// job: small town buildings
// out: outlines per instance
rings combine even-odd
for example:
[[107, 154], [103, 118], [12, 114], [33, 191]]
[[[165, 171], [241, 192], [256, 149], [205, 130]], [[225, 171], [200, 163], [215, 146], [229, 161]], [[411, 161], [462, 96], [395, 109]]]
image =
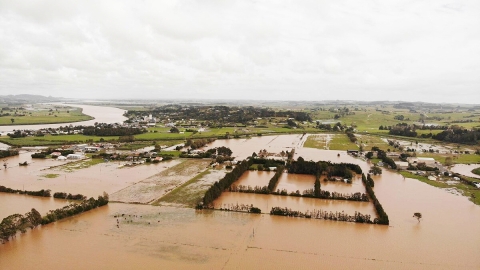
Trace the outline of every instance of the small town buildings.
[[79, 145], [75, 145], [73, 148], [78, 151], [84, 151], [87, 146], [88, 148], [88, 144], [77, 144]]
[[85, 147], [84, 150], [85, 152], [90, 153], [98, 152], [100, 149], [99, 147], [89, 146]]
[[400, 169], [404, 170], [408, 168], [409, 164], [408, 162], [396, 161], [395, 162], [395, 163], [398, 169]]
[[410, 164], [415, 165], [423, 163], [424, 164], [427, 166], [435, 166], [437, 162], [436, 162], [434, 158], [424, 157], [410, 157], [406, 159]]
[[59, 152], [55, 151], [57, 152], [52, 152], [51, 155], [53, 158], [54, 156], [58, 157], [62, 156], [61, 152]]
[[347, 150], [347, 154], [358, 155], [359, 151], [360, 150]]
[[75, 160], [84, 158], [83, 157], [83, 155], [77, 154], [68, 154], [66, 158], [70, 160]]

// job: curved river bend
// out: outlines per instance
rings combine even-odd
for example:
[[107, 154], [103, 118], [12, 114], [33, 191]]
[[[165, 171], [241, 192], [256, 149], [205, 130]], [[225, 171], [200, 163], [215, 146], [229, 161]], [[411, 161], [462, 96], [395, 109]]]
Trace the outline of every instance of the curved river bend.
[[71, 125], [94, 125], [95, 122], [102, 123], [120, 123], [126, 120], [127, 118], [123, 116], [125, 110], [117, 108], [111, 107], [98, 106], [79, 104], [72, 104], [54, 103], [54, 105], [59, 105], [75, 107], [82, 108], [84, 114], [88, 115], [94, 118], [94, 119], [86, 121], [67, 123], [48, 124], [30, 125], [16, 125], [0, 126], [0, 133], [6, 133], [11, 132], [14, 130], [33, 130], [45, 128], [57, 128], [61, 126]]

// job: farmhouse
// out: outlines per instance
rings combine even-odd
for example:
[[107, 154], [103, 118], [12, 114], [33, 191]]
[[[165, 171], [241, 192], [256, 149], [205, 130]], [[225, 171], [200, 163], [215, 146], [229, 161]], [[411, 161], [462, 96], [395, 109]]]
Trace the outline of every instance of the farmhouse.
[[68, 154], [66, 158], [71, 160], [82, 159], [83, 157], [83, 155], [77, 154]]
[[403, 169], [403, 170], [408, 168], [409, 164], [410, 163], [406, 162], [396, 161], [395, 163], [398, 169]]
[[414, 164], [415, 165], [423, 163], [424, 164], [427, 166], [433, 166], [437, 163], [436, 162], [434, 158], [422, 157], [411, 157], [407, 158], [407, 160], [410, 164]]
[[79, 145], [75, 145], [74, 148], [76, 150], [84, 151], [87, 146], [88, 148], [88, 144], [77, 144]]
[[360, 150], [347, 150], [347, 154], [358, 155], [359, 151]]
[[88, 146], [84, 148], [84, 151], [88, 153], [93, 153], [99, 151], [99, 147]]

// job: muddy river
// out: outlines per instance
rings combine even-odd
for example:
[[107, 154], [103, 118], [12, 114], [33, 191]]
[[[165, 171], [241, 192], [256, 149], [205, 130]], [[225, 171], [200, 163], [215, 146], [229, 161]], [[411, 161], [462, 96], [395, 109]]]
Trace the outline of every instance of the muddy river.
[[[95, 118], [91, 120], [72, 123], [74, 125], [94, 125], [95, 122], [102, 123], [120, 123], [126, 120], [127, 118], [123, 116], [125, 110], [111, 107], [96, 106], [80, 104], [74, 104], [54, 103], [58, 105], [76, 107], [82, 108], [84, 114], [85, 114]], [[0, 133], [7, 133], [17, 129], [25, 130], [23, 129], [33, 130], [43, 128], [57, 128], [61, 126], [66, 126], [65, 122], [60, 124], [52, 124], [30, 125], [16, 125], [0, 126]], [[68, 126], [71, 123], [67, 123]]]
[[477, 168], [480, 168], [480, 164], [455, 164], [451, 169], [451, 171], [467, 176], [473, 177], [476, 178], [480, 178], [480, 175], [475, 174], [471, 171]]
[[[374, 177], [376, 195], [389, 216], [390, 226], [360, 224], [230, 212], [152, 206], [115, 203], [71, 218], [30, 231], [5, 244], [0, 246], [0, 269], [55, 269], [67, 267], [71, 269], [270, 269], [314, 268], [321, 269], [480, 269], [480, 208], [465, 197], [455, 195], [412, 179], [405, 179], [396, 173], [384, 170], [382, 175]], [[365, 170], [370, 167], [366, 162], [346, 155], [345, 152], [325, 151], [299, 147], [300, 135], [255, 138], [244, 140], [215, 141], [216, 146], [226, 145], [232, 148], [234, 155], [243, 156], [266, 148], [269, 152], [296, 147], [296, 157], [301, 156], [308, 160], [330, 160], [334, 162], [355, 162]], [[359, 211], [365, 214], [374, 211], [370, 203], [321, 200], [302, 198], [226, 192], [217, 203], [243, 203], [254, 204], [265, 212], [275, 205], [303, 209], [320, 208], [335, 211]], [[98, 185], [97, 194], [116, 182], [128, 182], [130, 178], [148, 178], [141, 170], [116, 176], [117, 170], [107, 173], [107, 167], [98, 168], [94, 165], [89, 172], [71, 172], [67, 177], [73, 178], [75, 173], [94, 189]], [[8, 176], [16, 170], [21, 177], [0, 177], [0, 185], [8, 186], [19, 181], [17, 187], [28, 181], [35, 182], [35, 188], [53, 179], [38, 180], [33, 172], [20, 174], [20, 168], [9, 168]], [[265, 182], [268, 176], [252, 171], [246, 177], [245, 183], [254, 183], [257, 173], [259, 182]], [[81, 184], [80, 182], [63, 184], [58, 177], [56, 184], [61, 191]], [[21, 197], [12, 197], [10, 203], [27, 204]], [[412, 217], [414, 212], [421, 212], [423, 216], [420, 222]], [[291, 179], [295, 185], [311, 179]], [[101, 185], [97, 182], [99, 178], [108, 183]], [[124, 214], [118, 221], [114, 216]], [[39, 169], [49, 164], [38, 164]], [[105, 173], [104, 177], [93, 176]], [[39, 205], [32, 202], [31, 207]], [[0, 175], [6, 175], [2, 169]]]
[[68, 200], [49, 198], [32, 196], [15, 194], [4, 193], [0, 193], [0, 220], [10, 215], [15, 214], [24, 214], [34, 208], [38, 211], [44, 216], [49, 210], [57, 209], [69, 204]]

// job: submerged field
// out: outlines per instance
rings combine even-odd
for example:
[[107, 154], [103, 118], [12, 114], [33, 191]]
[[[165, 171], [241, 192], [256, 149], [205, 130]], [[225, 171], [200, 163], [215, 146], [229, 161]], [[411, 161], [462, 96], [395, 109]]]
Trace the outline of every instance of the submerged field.
[[206, 170], [208, 165], [211, 163], [207, 160], [197, 160], [191, 159], [189, 160], [184, 160], [179, 164], [166, 170], [119, 191], [112, 194], [110, 198], [113, 201], [129, 203], [140, 203], [145, 204], [150, 203], [160, 198], [193, 178], [197, 175]]
[[[0, 172], [0, 185], [18, 189], [36, 190], [43, 189], [96, 196], [105, 191], [110, 194], [111, 203], [107, 206], [20, 234], [12, 241], [0, 246], [0, 269], [57, 269], [68, 265], [68, 269], [132, 269], [141, 266], [145, 268], [200, 269], [254, 269], [261, 265], [263, 269], [296, 268], [342, 269], [354, 268], [389, 269], [477, 269], [480, 264], [478, 254], [478, 241], [480, 234], [480, 208], [451, 188], [457, 184], [435, 181], [436, 188], [427, 180], [387, 170], [374, 178], [376, 195], [389, 216], [391, 226], [384, 226], [255, 214], [192, 209], [209, 186], [223, 176], [227, 171], [208, 168], [210, 160], [178, 159], [157, 164], [122, 167], [120, 162], [101, 162], [97, 164], [66, 165], [54, 160], [32, 160], [28, 152], [7, 159], [9, 168]], [[229, 146], [239, 160], [263, 149], [272, 153], [295, 150], [295, 158], [301, 156], [307, 160], [357, 163], [367, 172], [371, 164], [347, 155], [344, 150], [352, 147], [341, 133], [336, 141], [332, 138], [327, 146], [323, 134], [305, 135], [299, 130], [291, 130], [297, 135], [263, 136], [216, 141], [204, 148]], [[301, 210], [317, 209], [375, 214], [371, 203], [312, 199], [306, 198], [225, 192], [216, 203], [223, 205], [253, 204], [266, 213], [274, 206], [297, 208]], [[389, 145], [380, 139], [385, 133], [374, 131], [377, 124], [394, 124], [393, 116], [406, 111], [396, 111], [386, 117], [373, 106], [365, 111], [360, 111], [350, 118], [340, 118], [341, 122], [354, 122], [359, 129], [377, 133], [382, 136], [359, 135], [358, 139], [366, 151], [374, 145], [386, 150]], [[12, 210], [23, 212], [35, 207], [47, 210], [62, 206], [45, 201], [29, 200], [16, 194], [0, 194], [0, 201], [23, 206]], [[360, 191], [362, 187], [356, 178], [352, 185], [338, 182], [322, 182], [322, 189], [339, 192]], [[310, 187], [312, 178], [284, 178], [279, 183], [289, 191]], [[258, 172], [249, 172], [243, 183], [265, 185], [269, 177]], [[145, 139], [167, 137], [160, 129], [147, 135]], [[458, 156], [458, 162], [476, 162], [475, 155]], [[469, 187], [457, 186], [476, 196], [475, 203], [480, 198], [478, 191]], [[215, 135], [224, 134], [227, 128], [209, 131]], [[419, 221], [411, 216], [420, 211], [424, 217]], [[334, 117], [330, 112], [323, 112], [326, 120]], [[28, 161], [30, 166], [18, 167], [18, 163]], [[261, 130], [281, 131], [270, 126]], [[185, 134], [178, 134], [176, 138], [183, 141]], [[14, 214], [6, 210], [3, 215]], [[417, 114], [405, 115], [412, 118]]]

